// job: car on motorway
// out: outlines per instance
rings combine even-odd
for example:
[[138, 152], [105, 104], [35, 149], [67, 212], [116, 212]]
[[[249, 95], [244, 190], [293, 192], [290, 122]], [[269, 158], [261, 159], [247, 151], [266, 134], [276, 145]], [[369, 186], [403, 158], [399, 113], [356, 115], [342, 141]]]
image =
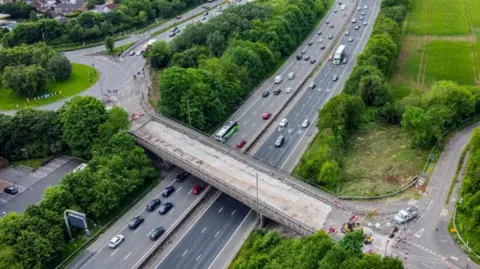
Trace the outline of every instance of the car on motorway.
[[197, 195], [201, 192], [202, 188], [202, 186], [198, 184], [197, 184], [193, 187], [192, 192], [192, 194]]
[[358, 6], [357, 11], [360, 11], [361, 9], [361, 7], [359, 7]]
[[356, 19], [354, 17], [351, 22], [354, 23], [356, 23]]
[[346, 31], [345, 34], [345, 36], [348, 36], [349, 35], [349, 31]]
[[295, 73], [294, 72], [290, 72], [288, 75], [288, 78], [289, 80], [293, 80], [295, 77]]
[[274, 96], [275, 95], [279, 95], [281, 93], [281, 89], [279, 88], [273, 91]]
[[275, 147], [281, 147], [283, 145], [284, 141], [284, 137], [285, 136], [281, 135], [275, 140], [274, 146], [275, 144]]
[[136, 54], [138, 56], [139, 56], [143, 53], [141, 51], [137, 51]]
[[301, 60], [302, 58], [302, 54], [297, 54], [296, 58], [297, 60]]
[[331, 23], [330, 28], [332, 28], [333, 30], [334, 26], [333, 23], [332, 25]]
[[168, 36], [170, 37], [174, 37], [176, 34], [176, 32], [170, 32]]
[[334, 74], [336, 75], [333, 75], [333, 81], [337, 81], [338, 79], [338, 75]]
[[363, 12], [362, 10], [361, 15], [363, 15], [364, 17], [365, 13], [364, 10]]
[[162, 191], [162, 195], [163, 197], [167, 197], [171, 195], [175, 190], [175, 188], [173, 186], [169, 186], [167, 187]]
[[301, 52], [301, 56], [302, 55], [306, 54], [306, 50], [304, 48]]
[[356, 25], [354, 29], [357, 30], [359, 29], [359, 25]]
[[176, 18], [177, 20], [182, 18], [182, 16], [176, 16]]
[[346, 17], [347, 15], [347, 13], [343, 13], [343, 17]]
[[366, 5], [365, 4], [364, 9], [367, 9], [369, 7]]
[[349, 37], [351, 38], [348, 38], [348, 42], [353, 42], [353, 38]]
[[6, 186], [8, 187], [4, 188], [4, 192], [11, 195], [16, 195], [18, 192], [18, 188], [15, 186]]
[[244, 148], [242, 147], [246, 144], [246, 140], [242, 139], [236, 146], [236, 148]]
[[265, 98], [269, 96], [269, 92], [268, 91], [264, 91], [262, 94], [262, 97]]
[[366, 20], [365, 22], [364, 20], [363, 25], [366, 26], [367, 24]]
[[324, 45], [323, 45], [319, 48], [322, 50], [323, 50], [327, 47]]
[[322, 31], [318, 31], [317, 34], [318, 35], [322, 35]]
[[163, 215], [167, 213], [171, 210], [172, 207], [173, 209], [173, 204], [170, 202], [166, 202], [168, 203], [165, 203], [159, 208], [158, 213], [161, 215]]
[[323, 39], [321, 37], [319, 40], [318, 38], [318, 43], [323, 43]]
[[294, 90], [290, 87], [289, 87], [288, 88], [287, 87], [285, 91], [286, 93], [290, 93]]
[[330, 21], [326, 21], [327, 26], [329, 23], [330, 25]]
[[176, 32], [178, 29], [178, 27], [176, 26], [170, 31], [172, 32]]
[[129, 229], [133, 230], [137, 228], [144, 222], [144, 218], [142, 216], [138, 216], [134, 218], [133, 218], [128, 225]]
[[310, 58], [310, 56], [306, 55], [304, 57], [305, 62], [306, 60], [307, 62]]
[[163, 227], [158, 227], [154, 229], [150, 232], [149, 236], [150, 240], [154, 241], [158, 239], [160, 236], [164, 234], [165, 230]]
[[314, 64], [316, 61], [317, 60], [312, 58], [310, 61], [311, 64]]
[[202, 17], [202, 20], [206, 20], [206, 17]]
[[307, 87], [307, 89], [312, 90], [316, 87], [316, 86], [315, 82], [311, 82]]
[[343, 57], [342, 62], [342, 64], [347, 64], [348, 60], [347, 61], [347, 57]]
[[309, 121], [310, 120], [306, 119], [302, 122], [301, 127], [303, 128], [307, 128], [309, 125]]
[[209, 7], [205, 5], [203, 5], [202, 8], [205, 9], [209, 9]]
[[310, 40], [308, 43], [309, 47], [310, 46], [313, 44], [313, 40]]
[[190, 175], [187, 171], [183, 171], [179, 173], [176, 179], [177, 182], [181, 182], [185, 179]]
[[223, 11], [222, 10], [222, 7], [217, 7], [216, 11], [217, 10], [219, 12]]
[[333, 55], [329, 55], [328, 60], [328, 61], [332, 61], [333, 59]]
[[333, 39], [333, 35], [331, 35], [329, 36], [328, 37], [329, 40]]
[[115, 236], [109, 241], [108, 246], [113, 249], [117, 248], [124, 240], [126, 238], [122, 235], [120, 234]]
[[280, 121], [279, 126], [279, 127], [283, 127], [282, 128], [288, 125], [288, 120], [285, 118], [284, 118]]
[[161, 204], [161, 200], [157, 198], [152, 200], [147, 204], [146, 208], [147, 212], [151, 212], [155, 210], [157, 206], [159, 206]]
[[204, 14], [204, 16], [208, 16], [209, 12], [207, 10]]
[[129, 56], [134, 56], [135, 55], [135, 51], [131, 51], [129, 54]]
[[271, 114], [272, 113], [265, 112], [263, 113], [262, 114], [262, 119], [264, 120], [268, 120], [270, 118]]
[[283, 77], [279, 75], [277, 75], [274, 80], [274, 83], [277, 84], [281, 83], [283, 81]]
[[362, 15], [361, 17], [360, 15], [359, 20], [363, 21], [364, 17]]

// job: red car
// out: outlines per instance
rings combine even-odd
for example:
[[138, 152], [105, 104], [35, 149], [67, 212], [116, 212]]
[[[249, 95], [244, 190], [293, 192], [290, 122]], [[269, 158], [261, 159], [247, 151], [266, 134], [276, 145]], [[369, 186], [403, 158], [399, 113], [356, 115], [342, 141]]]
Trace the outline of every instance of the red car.
[[271, 114], [271, 113], [266, 112], [262, 114], [262, 119], [267, 120], [270, 118]]
[[235, 146], [240, 149], [241, 148], [246, 144], [246, 141], [242, 139], [242, 140]]
[[176, 16], [176, 18], [177, 20], [182, 18], [182, 16]]
[[192, 194], [197, 195], [201, 192], [202, 188], [201, 186], [197, 184], [197, 185], [194, 186], [192, 190]]
[[328, 61], [332, 61], [333, 60], [333, 56], [331, 54], [328, 58]]

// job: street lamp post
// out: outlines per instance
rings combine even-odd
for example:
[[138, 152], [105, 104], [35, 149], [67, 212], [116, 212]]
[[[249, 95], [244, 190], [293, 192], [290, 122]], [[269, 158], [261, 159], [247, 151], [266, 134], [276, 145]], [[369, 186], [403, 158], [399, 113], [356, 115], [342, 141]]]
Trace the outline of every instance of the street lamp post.
[[385, 250], [384, 257], [388, 256], [387, 255], [387, 248], [389, 241], [390, 240], [387, 240], [385, 246]]

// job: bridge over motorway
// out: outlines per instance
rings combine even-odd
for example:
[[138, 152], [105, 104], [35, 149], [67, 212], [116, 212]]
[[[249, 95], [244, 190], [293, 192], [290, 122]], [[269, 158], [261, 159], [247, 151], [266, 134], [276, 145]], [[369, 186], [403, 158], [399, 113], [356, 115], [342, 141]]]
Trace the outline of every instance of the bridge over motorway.
[[190, 129], [172, 120], [152, 114], [144, 116], [141, 121], [135, 124], [130, 132], [136, 139], [137, 143], [165, 160], [185, 170], [245, 204], [263, 215], [288, 227], [303, 235], [309, 235], [318, 230], [323, 229], [332, 208], [329, 204], [333, 198], [310, 187], [285, 174], [278, 171], [272, 171], [266, 166], [235, 150], [217, 142], [205, 135]]

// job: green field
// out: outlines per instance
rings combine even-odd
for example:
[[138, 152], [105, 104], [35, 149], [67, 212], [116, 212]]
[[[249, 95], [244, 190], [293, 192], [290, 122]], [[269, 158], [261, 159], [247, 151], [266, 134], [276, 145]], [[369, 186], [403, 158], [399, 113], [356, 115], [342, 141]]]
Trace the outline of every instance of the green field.
[[480, 8], [480, 1], [476, 0], [465, 0], [467, 3], [467, 7], [469, 8], [470, 12], [469, 11], [471, 18], [472, 24], [474, 28], [478, 28], [475, 30], [478, 32], [480, 32]]
[[95, 84], [98, 79], [99, 75], [95, 70], [95, 69], [89, 66], [80, 64], [72, 64], [72, 73], [69, 79], [61, 82], [49, 81], [48, 80], [45, 93], [53, 93], [61, 90], [62, 94], [44, 99], [36, 100], [30, 99], [30, 103], [27, 103], [26, 98], [16, 96], [11, 90], [0, 87], [0, 111], [13, 110], [29, 107], [34, 107], [51, 103], [79, 93], [89, 88]]
[[420, 173], [425, 163], [428, 153], [421, 150], [411, 148], [412, 141], [408, 134], [402, 131], [399, 126], [385, 125], [373, 122], [364, 126], [352, 137], [347, 141], [342, 178], [343, 183], [340, 192], [344, 195], [376, 195], [391, 192], [398, 189], [408, 183], [412, 178]]

